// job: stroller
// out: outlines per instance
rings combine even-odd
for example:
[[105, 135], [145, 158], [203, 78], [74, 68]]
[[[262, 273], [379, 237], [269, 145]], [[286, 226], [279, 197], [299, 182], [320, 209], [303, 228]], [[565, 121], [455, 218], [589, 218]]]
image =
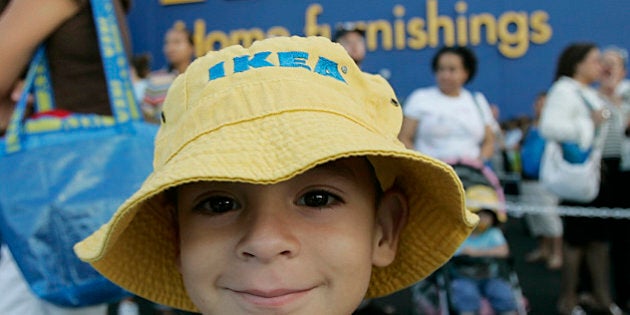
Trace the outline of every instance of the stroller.
[[[527, 302], [523, 295], [517, 274], [513, 267], [513, 261], [512, 257], [502, 258], [456, 256], [426, 279], [417, 283], [411, 287], [413, 314], [418, 315], [440, 315], [455, 314], [450, 289], [454, 267], [469, 264], [496, 264], [499, 268], [499, 276], [509, 284], [517, 307], [517, 314], [522, 315], [527, 314], [526, 307]], [[476, 161], [467, 161], [457, 160], [449, 163], [460, 178], [465, 189], [482, 186], [494, 190], [498, 200], [493, 211], [497, 217], [501, 217], [501, 221], [506, 219], [504, 203], [505, 201], [500, 182], [494, 173], [482, 164]], [[478, 314], [485, 315], [495, 314], [487, 299], [483, 298], [481, 302], [481, 308]], [[472, 200], [467, 200], [467, 207], [471, 207]]]

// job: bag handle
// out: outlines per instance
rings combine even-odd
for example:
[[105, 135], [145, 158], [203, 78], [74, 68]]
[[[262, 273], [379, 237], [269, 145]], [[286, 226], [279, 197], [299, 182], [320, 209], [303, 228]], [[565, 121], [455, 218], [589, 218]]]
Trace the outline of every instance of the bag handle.
[[[105, 74], [110, 104], [116, 125], [123, 131], [133, 132], [130, 122], [143, 120], [133, 93], [128, 63], [117, 22], [113, 4], [110, 0], [90, 0], [99, 44], [100, 53]], [[27, 132], [23, 127], [29, 91], [35, 90], [36, 109], [38, 112], [52, 109], [54, 105], [54, 99], [49, 76], [49, 68], [46, 61], [44, 44], [39, 46], [30, 64], [27, 76], [24, 82], [24, 88], [12, 115], [5, 136], [5, 152], [10, 153], [21, 150], [20, 136]], [[99, 127], [111, 125], [107, 119], [88, 119], [80, 122], [74, 121], [66, 123], [59, 123], [48, 127], [45, 131], [52, 131], [82, 129], [93, 127]]]
[[[595, 138], [593, 141], [592, 147], [596, 149], [602, 149], [604, 144], [605, 139], [607, 135], [607, 128], [602, 128], [601, 125], [595, 127]], [[591, 103], [581, 90], [578, 89], [578, 94], [589, 111], [591, 113], [595, 112], [596, 110], [595, 106]]]
[[98, 36], [100, 50], [107, 81], [110, 102], [116, 121], [119, 125], [131, 121], [141, 121], [142, 117], [134, 95], [130, 74], [130, 69], [124, 47], [120, 30], [117, 21], [112, 0], [91, 0], [92, 10]]
[[477, 110], [477, 113], [483, 125], [485, 126], [486, 124], [485, 118], [482, 110], [477, 98], [480, 93], [481, 92], [471, 92], [471, 95]]
[[52, 87], [48, 62], [44, 48], [43, 55], [39, 62], [35, 64], [36, 70], [34, 85], [33, 88], [35, 92], [35, 112], [43, 112], [52, 110], [54, 107], [54, 93]]
[[5, 135], [5, 151], [8, 153], [19, 151], [21, 147], [19, 139], [22, 118], [24, 117], [29, 93], [34, 83], [37, 72], [37, 65], [40, 64], [45, 55], [43, 46], [37, 47], [37, 49], [31, 61], [24, 83], [23, 90], [17, 103], [12, 113]]
[[[129, 120], [140, 120], [141, 116], [134, 95], [129, 70], [129, 66], [122, 41], [120, 32], [111, 0], [90, 0], [99, 46], [101, 58], [106, 78], [108, 93], [114, 116], [118, 124], [127, 122]], [[54, 100], [50, 82], [50, 71], [45, 57], [39, 65], [35, 84], [37, 111], [45, 111], [53, 108]]]

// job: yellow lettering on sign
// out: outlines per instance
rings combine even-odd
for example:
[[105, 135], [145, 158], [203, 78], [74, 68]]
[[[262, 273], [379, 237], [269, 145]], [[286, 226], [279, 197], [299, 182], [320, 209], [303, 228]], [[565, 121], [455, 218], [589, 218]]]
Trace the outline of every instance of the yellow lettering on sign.
[[391, 25], [388, 21], [384, 20], [372, 21], [367, 27], [366, 32], [366, 45], [369, 50], [375, 50], [378, 46], [378, 35], [381, 34], [381, 45], [382, 49], [387, 50], [391, 50], [393, 45], [392, 40], [392, 29]]
[[[456, 1], [452, 13], [440, 12], [438, 0], [426, 0], [426, 16], [409, 16], [409, 11], [402, 5], [395, 5], [392, 10], [392, 19], [376, 19], [368, 21], [352, 21], [363, 27], [366, 32], [366, 43], [368, 51], [383, 50], [402, 50], [407, 49], [420, 50], [429, 47], [460, 45], [465, 46], [478, 46], [484, 44], [495, 46], [500, 54], [509, 58], [519, 58], [526, 54], [531, 43], [540, 45], [548, 42], [552, 38], [553, 30], [549, 22], [550, 18], [547, 12], [539, 10], [530, 13], [523, 11], [507, 11], [497, 15], [485, 12], [475, 12], [466, 1]], [[194, 22], [193, 37], [196, 55], [201, 56], [211, 50], [217, 50], [237, 44], [247, 47], [254, 41], [269, 37], [290, 36], [290, 31], [282, 26], [273, 26], [265, 30], [260, 28], [240, 29], [228, 31], [213, 30], [207, 31], [205, 20], [199, 19]], [[305, 11], [303, 34], [307, 36], [324, 36], [330, 38], [332, 26], [327, 23], [319, 23], [319, 17], [325, 13], [321, 4], [314, 3], [308, 6]]]
[[548, 23], [549, 17], [548, 13], [543, 11], [534, 11], [530, 17], [530, 26], [532, 30], [530, 35], [532, 42], [538, 44], [542, 44], [550, 40], [552, 33], [552, 28]]
[[323, 12], [323, 7], [319, 4], [311, 4], [306, 10], [305, 17], [305, 21], [304, 32], [305, 36], [324, 36], [330, 38], [332, 34], [331, 33], [331, 27], [328, 25], [319, 25], [317, 17]]

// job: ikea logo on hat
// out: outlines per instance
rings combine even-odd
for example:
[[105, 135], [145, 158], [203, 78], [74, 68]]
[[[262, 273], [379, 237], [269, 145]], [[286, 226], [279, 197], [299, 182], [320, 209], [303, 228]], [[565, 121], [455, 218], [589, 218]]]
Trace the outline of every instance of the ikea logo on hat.
[[[232, 58], [234, 73], [246, 72], [253, 69], [267, 67], [276, 67], [303, 68], [323, 76], [330, 77], [339, 81], [346, 83], [338, 69], [338, 63], [321, 56], [318, 59], [313, 69], [306, 63], [309, 59], [309, 53], [302, 51], [295, 51], [279, 52], [264, 51], [255, 54], [251, 56], [247, 55]], [[225, 62], [222, 61], [209, 68], [209, 81], [219, 79], [226, 76], [225, 69]], [[269, 56], [274, 55], [273, 58]]]

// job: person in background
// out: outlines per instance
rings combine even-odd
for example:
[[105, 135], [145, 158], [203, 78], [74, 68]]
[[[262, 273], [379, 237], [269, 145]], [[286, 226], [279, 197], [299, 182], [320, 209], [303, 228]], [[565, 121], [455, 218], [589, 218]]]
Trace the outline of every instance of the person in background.
[[149, 54], [140, 54], [132, 57], [131, 63], [131, 76], [134, 90], [134, 94], [138, 103], [141, 104], [144, 98], [145, 91], [148, 84], [148, 76], [150, 72], [150, 67], [151, 59]]
[[[86, 0], [49, 0], [45, 1], [29, 0], [10, 1], [2, 0], [0, 4], [0, 68], [3, 72], [0, 76], [0, 129], [5, 130], [17, 98], [21, 93], [19, 86], [20, 78], [37, 47], [45, 42], [56, 106], [60, 110], [72, 112], [111, 115], [111, 108], [90, 3]], [[31, 291], [5, 245], [3, 245], [0, 261], [0, 305], [0, 314], [41, 315], [84, 315], [101, 315], [105, 313], [106, 305], [73, 309], [59, 307], [36, 297]], [[128, 57], [131, 50], [130, 39], [124, 12], [130, 8], [130, 1], [113, 1], [113, 2]]]
[[[585, 151], [596, 142], [607, 117], [603, 102], [591, 85], [601, 80], [602, 70], [600, 50], [592, 43], [572, 43], [563, 50], [558, 60], [555, 76], [555, 81], [550, 89], [541, 116], [539, 126], [542, 136], [548, 141], [556, 141], [560, 143], [573, 143], [581, 151]], [[593, 294], [600, 309], [608, 311], [612, 314], [621, 314], [621, 310], [611, 299], [609, 272], [610, 268], [609, 243], [611, 223], [609, 219], [577, 216], [564, 216], [564, 251], [560, 297], [558, 303], [558, 311], [562, 314], [585, 314], [584, 309], [577, 302], [577, 291], [580, 280], [579, 274], [582, 260], [586, 263]], [[602, 178], [599, 196], [590, 203], [584, 203], [562, 200], [560, 205], [571, 206], [592, 207], [610, 205], [604, 197], [609, 189], [607, 171], [614, 161], [603, 158], [602, 163]]]
[[469, 315], [478, 314], [481, 308], [481, 299], [486, 297], [496, 313], [501, 315], [516, 314], [517, 307], [515, 297], [510, 284], [501, 277], [499, 263], [496, 259], [507, 258], [509, 254], [509, 246], [499, 225], [506, 222], [507, 218], [505, 212], [499, 210], [500, 205], [498, 196], [495, 190], [491, 187], [483, 185], [474, 185], [466, 188], [466, 203], [469, 210], [478, 214], [480, 218], [480, 222], [474, 231], [463, 243], [447, 266], [451, 279], [450, 287], [454, 308], [462, 315]]
[[343, 23], [338, 25], [333, 36], [333, 41], [341, 44], [346, 50], [355, 63], [360, 67], [366, 55], [365, 30], [357, 25], [358, 24], [347, 22], [349, 23]]
[[[630, 80], [626, 79], [627, 71], [628, 54], [626, 50], [618, 47], [611, 46], [604, 49], [602, 53], [603, 76], [599, 88], [599, 92], [611, 114], [607, 124], [608, 130], [603, 155], [604, 160], [610, 160], [607, 165], [611, 164], [612, 169], [608, 170], [609, 186], [609, 195], [604, 197], [611, 200], [611, 206], [622, 208], [630, 208], [630, 199], [627, 195], [630, 178], [627, 166], [623, 166], [630, 160], [630, 152], [622, 150], [623, 144], [630, 144], [629, 124], [630, 120]], [[611, 250], [611, 256], [612, 272], [617, 304], [626, 310], [630, 311], [630, 252], [630, 238], [628, 234], [630, 227], [630, 220], [617, 219], [612, 221]]]
[[541, 136], [538, 127], [539, 118], [546, 100], [546, 92], [541, 92], [537, 96], [533, 106], [534, 112], [533, 120], [525, 134], [520, 149], [522, 178], [520, 199], [522, 203], [535, 205], [549, 210], [543, 213], [526, 214], [525, 219], [530, 232], [538, 239], [538, 246], [526, 255], [525, 260], [529, 262], [543, 261], [549, 269], [556, 270], [561, 268], [562, 262], [563, 227], [561, 219], [555, 209], [558, 202], [558, 198], [545, 189], [538, 180], [541, 160], [546, 142]]
[[183, 73], [191, 62], [194, 56], [194, 46], [192, 34], [185, 26], [182, 22], [176, 22], [173, 27], [164, 34], [163, 52], [167, 62], [166, 68], [164, 68], [149, 74], [147, 86], [144, 95], [144, 100], [141, 107], [147, 121], [159, 123], [163, 103], [168, 89], [174, 80], [179, 74]]
[[[0, 0], [0, 10], [3, 10], [0, 19], [0, 68], [2, 72], [0, 79], [0, 129], [5, 129], [15, 101], [10, 95], [20, 95], [19, 91], [13, 93], [21, 75], [25, 70], [35, 49], [43, 42], [47, 41], [47, 49], [55, 100], [58, 108], [74, 112], [103, 114], [107, 115], [111, 114], [105, 80], [89, 1], [55, 0], [43, 2], [32, 0], [24, 0], [18, 1]], [[130, 7], [130, 1], [119, 0], [114, 2], [121, 31], [128, 55], [131, 51], [131, 43], [124, 13]]]
[[399, 138], [406, 146], [445, 161], [461, 159], [480, 160], [488, 164], [494, 153], [494, 134], [493, 129], [494, 120], [486, 98], [480, 92], [472, 93], [463, 87], [475, 77], [477, 66], [477, 59], [471, 50], [465, 47], [443, 47], [435, 55], [432, 60], [432, 69], [437, 81], [437, 86], [418, 89], [411, 93], [404, 105], [404, 119]]

